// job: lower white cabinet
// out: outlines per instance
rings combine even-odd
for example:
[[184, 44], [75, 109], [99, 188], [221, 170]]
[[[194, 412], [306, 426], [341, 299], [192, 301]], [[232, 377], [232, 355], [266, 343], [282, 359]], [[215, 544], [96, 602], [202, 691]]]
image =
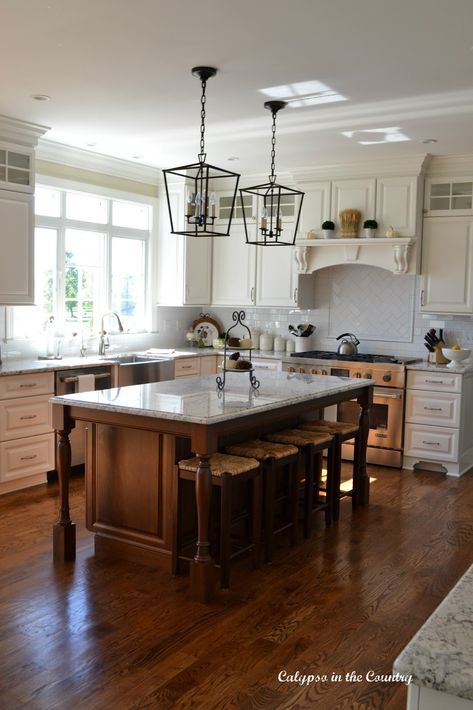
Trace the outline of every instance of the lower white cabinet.
[[423, 468], [442, 471], [452, 475], [460, 475], [466, 472], [473, 464], [473, 371], [461, 373], [452, 373], [447, 370], [440, 371], [431, 368], [424, 370], [409, 370], [407, 374], [407, 383], [404, 438], [404, 455], [403, 466], [408, 469]]
[[47, 472], [55, 467], [55, 448], [54, 433], [49, 423], [48, 415], [49, 409], [48, 399], [54, 394], [54, 373], [39, 373], [38, 374], [8, 375], [0, 377], [0, 494], [45, 482]]
[[34, 222], [33, 207], [33, 195], [25, 193], [4, 190], [0, 190], [0, 304], [33, 304], [34, 300], [33, 231]]

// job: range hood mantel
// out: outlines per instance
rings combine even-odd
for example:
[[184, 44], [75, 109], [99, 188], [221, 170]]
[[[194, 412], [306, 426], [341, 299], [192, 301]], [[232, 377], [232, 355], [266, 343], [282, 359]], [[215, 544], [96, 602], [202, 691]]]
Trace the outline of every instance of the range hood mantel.
[[380, 238], [364, 239], [360, 238], [346, 239], [305, 239], [296, 241], [295, 252], [294, 254], [298, 273], [303, 274], [311, 273], [323, 268], [346, 263], [356, 263], [383, 268], [395, 274], [416, 274], [416, 255], [417, 239], [410, 237], [398, 237], [396, 238]]

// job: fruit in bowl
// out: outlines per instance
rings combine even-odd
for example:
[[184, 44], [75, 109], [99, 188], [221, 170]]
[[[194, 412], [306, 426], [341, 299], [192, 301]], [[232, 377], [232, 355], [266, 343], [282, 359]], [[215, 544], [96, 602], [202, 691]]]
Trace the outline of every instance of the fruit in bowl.
[[470, 349], [464, 349], [457, 347], [453, 346], [452, 348], [442, 348], [442, 352], [445, 357], [451, 361], [447, 365], [448, 368], [453, 369], [459, 366], [461, 362], [470, 357], [471, 351]]

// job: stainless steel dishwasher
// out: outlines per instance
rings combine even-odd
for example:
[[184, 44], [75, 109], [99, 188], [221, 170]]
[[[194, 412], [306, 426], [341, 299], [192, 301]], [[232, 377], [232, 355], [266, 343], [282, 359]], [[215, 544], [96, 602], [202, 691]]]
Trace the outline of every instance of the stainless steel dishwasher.
[[[81, 376], [93, 376], [94, 380], [94, 385], [93, 389], [97, 390], [110, 388], [112, 384], [112, 364], [107, 364], [74, 369], [58, 370], [55, 374], [55, 394], [59, 395], [72, 394], [78, 391], [78, 387], [81, 381]], [[71, 451], [71, 466], [78, 466], [84, 464], [85, 435], [84, 431], [85, 425], [83, 422], [77, 422], [70, 435]]]

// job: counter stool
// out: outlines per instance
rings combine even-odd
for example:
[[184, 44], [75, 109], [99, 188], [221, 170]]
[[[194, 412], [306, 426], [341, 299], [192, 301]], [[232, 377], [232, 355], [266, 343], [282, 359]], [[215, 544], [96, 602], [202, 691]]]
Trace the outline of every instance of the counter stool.
[[[297, 446], [300, 452], [300, 459], [304, 466], [304, 509], [303, 524], [304, 534], [306, 538], [310, 537], [312, 524], [312, 514], [317, 511], [324, 511], [326, 525], [331, 525], [333, 503], [332, 503], [334, 479], [334, 458], [333, 435], [323, 432], [315, 432], [293, 428], [266, 435], [269, 441]], [[327, 480], [324, 500], [320, 500], [319, 494], [321, 487], [322, 459], [324, 450], [328, 451]]]
[[[298, 467], [299, 451], [297, 447], [290, 444], [285, 444], [255, 439], [231, 445], [226, 447], [226, 453], [251, 457], [258, 460], [262, 466], [263, 476], [263, 506], [265, 561], [272, 563], [274, 536], [290, 528], [291, 545], [296, 544], [298, 497]], [[276, 529], [274, 520], [275, 512], [275, 488], [276, 478], [279, 470], [286, 476], [289, 494], [289, 520], [283, 521]]]
[[[334, 489], [332, 515], [335, 521], [339, 521], [340, 507], [340, 499], [347, 496], [352, 497], [352, 509], [355, 510], [358, 502], [360, 486], [360, 430], [358, 425], [354, 423], [340, 422], [324, 420], [317, 420], [313, 422], [299, 425], [301, 429], [322, 433], [330, 433], [334, 438]], [[347, 491], [341, 490], [341, 462], [342, 444], [350, 439], [354, 439], [354, 453], [352, 473], [352, 489]]]
[[[222, 453], [216, 453], [210, 456], [211, 480], [212, 486], [220, 488], [220, 513], [219, 552], [220, 576], [221, 586], [225, 589], [229, 589], [230, 567], [230, 560], [252, 549], [254, 566], [258, 567], [261, 563], [261, 519], [262, 497], [262, 476], [259, 462], [253, 458], [233, 456]], [[232, 552], [231, 547], [231, 528], [235, 521], [232, 517], [232, 506], [233, 488], [235, 480], [242, 481], [251, 481], [252, 487], [251, 513], [248, 514], [251, 519], [251, 539], [243, 546]], [[173, 509], [176, 517], [173, 522], [174, 536], [172, 556], [172, 571], [174, 575], [179, 574], [179, 562], [183, 559], [193, 559], [182, 554], [183, 543], [182, 498], [181, 484], [182, 480], [190, 480], [195, 482], [198, 463], [198, 457], [179, 461], [177, 465], [177, 483], [175, 487], [175, 504]]]

